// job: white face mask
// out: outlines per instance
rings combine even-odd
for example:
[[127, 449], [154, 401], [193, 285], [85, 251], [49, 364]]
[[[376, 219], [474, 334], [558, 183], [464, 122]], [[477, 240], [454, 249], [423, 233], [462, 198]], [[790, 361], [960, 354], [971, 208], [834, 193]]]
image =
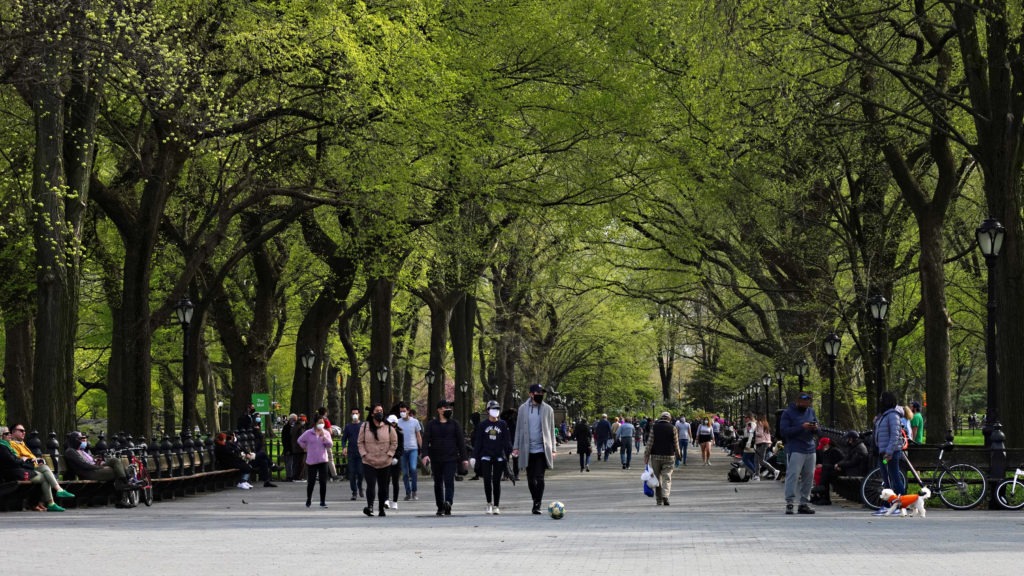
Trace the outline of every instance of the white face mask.
[[323, 430], [325, 427], [326, 426], [322, 423], [318, 423], [315, 427], [319, 430]]
[[499, 415], [499, 410], [495, 409], [492, 409], [488, 411], [488, 412], [491, 417], [497, 418]]
[[357, 414], [352, 414], [352, 418], [351, 416], [353, 422], [358, 422], [359, 418], [359, 415]]
[[403, 411], [404, 412], [400, 412], [400, 417], [403, 419], [407, 419], [408, 417], [408, 413]]

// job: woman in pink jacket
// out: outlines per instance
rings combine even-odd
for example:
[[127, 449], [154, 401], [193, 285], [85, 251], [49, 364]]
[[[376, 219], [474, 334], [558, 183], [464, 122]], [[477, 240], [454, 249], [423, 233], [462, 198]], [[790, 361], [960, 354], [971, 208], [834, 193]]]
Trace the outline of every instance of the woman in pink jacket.
[[306, 508], [310, 507], [314, 485], [319, 477], [320, 499], [320, 507], [327, 508], [326, 499], [326, 483], [328, 472], [328, 464], [331, 454], [331, 447], [333, 443], [330, 431], [326, 429], [322, 416], [316, 414], [313, 419], [313, 426], [302, 433], [296, 442], [306, 451], [307, 479], [307, 491]]
[[378, 517], [386, 517], [385, 504], [388, 494], [388, 483], [390, 471], [397, 448], [397, 433], [393, 427], [384, 422], [384, 413], [382, 405], [378, 403], [372, 407], [370, 419], [361, 426], [358, 436], [358, 448], [363, 464], [363, 473], [366, 480], [366, 488], [367, 506], [362, 510], [366, 516], [373, 516], [373, 504], [376, 495], [379, 502]]

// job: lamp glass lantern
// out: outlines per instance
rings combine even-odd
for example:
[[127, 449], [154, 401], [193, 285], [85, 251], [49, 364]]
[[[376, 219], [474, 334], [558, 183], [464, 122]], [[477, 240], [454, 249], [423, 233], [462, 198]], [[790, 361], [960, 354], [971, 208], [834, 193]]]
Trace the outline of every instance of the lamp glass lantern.
[[976, 230], [976, 234], [977, 242], [981, 251], [985, 257], [997, 257], [1000, 252], [1005, 234], [1005, 229], [998, 220], [991, 218], [987, 218]]
[[176, 306], [175, 310], [179, 323], [184, 326], [189, 325], [192, 321], [194, 311], [194, 307], [189, 298], [185, 297], [180, 300]]
[[798, 376], [802, 378], [807, 376], [809, 369], [809, 363], [804, 359], [800, 359], [795, 364], [795, 371]]
[[762, 375], [762, 376], [760, 381], [761, 385], [767, 389], [772, 383], [772, 377], [770, 373], [766, 373]]
[[436, 373], [432, 370], [428, 370], [425, 375], [425, 380], [428, 386], [432, 386], [436, 378]]
[[833, 361], [838, 357], [841, 346], [841, 339], [835, 332], [831, 333], [825, 338], [824, 345], [825, 352], [829, 359]]
[[301, 359], [302, 366], [307, 370], [312, 370], [314, 366], [316, 360], [316, 356], [315, 352], [311, 348], [307, 348], [305, 352], [302, 354]]
[[386, 383], [388, 378], [389, 370], [387, 366], [382, 366], [377, 372], [377, 377], [379, 382]]
[[871, 316], [875, 321], [880, 322], [884, 321], [887, 315], [889, 303], [885, 297], [879, 294], [877, 294], [869, 299], [869, 309]]

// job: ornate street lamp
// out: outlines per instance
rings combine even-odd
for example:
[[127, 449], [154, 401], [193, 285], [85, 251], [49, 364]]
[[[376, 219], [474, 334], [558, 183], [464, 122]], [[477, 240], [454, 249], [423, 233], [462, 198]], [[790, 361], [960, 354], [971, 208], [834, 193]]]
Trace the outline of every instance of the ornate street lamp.
[[777, 400], [777, 410], [783, 408], [783, 390], [785, 371], [782, 367], [776, 369], [775, 377], [778, 389]]
[[888, 300], [881, 294], [877, 294], [869, 299], [869, 309], [871, 317], [874, 319], [876, 327], [875, 359], [876, 365], [875, 369], [876, 373], [876, 388], [879, 393], [886, 389], [884, 367], [885, 327], [885, 320], [887, 315], [889, 304]]
[[459, 387], [461, 393], [462, 405], [462, 416], [463, 420], [468, 420], [466, 416], [469, 414], [467, 392], [469, 388], [468, 382], [464, 381]]
[[763, 388], [764, 392], [764, 414], [768, 414], [768, 405], [769, 389], [772, 383], [772, 376], [768, 373], [764, 373], [761, 378], [761, 384]]
[[804, 391], [805, 381], [805, 377], [807, 376], [809, 369], [809, 365], [805, 359], [801, 359], [796, 362], [794, 367], [795, 371], [798, 376], [798, 384], [800, 392]]
[[387, 401], [386, 394], [386, 385], [389, 374], [389, 369], [386, 365], [382, 365], [376, 374], [380, 392], [379, 393], [378, 401], [383, 404]]
[[834, 429], [836, 425], [835, 402], [835, 365], [841, 346], [841, 338], [833, 332], [826, 337], [824, 343], [824, 350], [830, 366], [829, 412], [829, 426]]
[[990, 436], [995, 424], [999, 420], [997, 348], [996, 334], [997, 322], [996, 263], [1004, 240], [1005, 228], [996, 220], [988, 217], [976, 231], [977, 243], [985, 259], [988, 271], [987, 329], [986, 338], [987, 382], [987, 395], [986, 418], [983, 428], [986, 448], [991, 444]]
[[191, 380], [191, 373], [189, 351], [189, 330], [195, 308], [188, 297], [184, 297], [176, 304], [175, 311], [183, 333], [182, 371], [183, 393], [183, 405], [181, 429], [183, 435], [192, 428], [191, 408], [195, 406], [195, 399], [192, 394], [193, 388], [190, 384]]

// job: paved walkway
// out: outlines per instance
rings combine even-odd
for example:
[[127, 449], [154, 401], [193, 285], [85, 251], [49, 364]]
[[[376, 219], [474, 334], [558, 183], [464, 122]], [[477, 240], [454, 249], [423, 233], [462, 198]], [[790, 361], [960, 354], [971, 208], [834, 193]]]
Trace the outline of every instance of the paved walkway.
[[670, 507], [655, 507], [653, 499], [642, 496], [639, 458], [631, 471], [623, 471], [617, 460], [592, 464], [590, 473], [578, 473], [577, 456], [561, 453], [548, 477], [546, 499], [564, 501], [568, 513], [563, 521], [529, 514], [529, 494], [524, 482], [503, 486], [502, 517], [486, 516], [481, 482], [458, 482], [452, 518], [435, 517], [430, 480], [421, 483], [421, 501], [400, 503], [400, 509], [384, 518], [362, 516], [363, 501], [350, 502], [347, 482], [328, 485], [328, 510], [304, 508], [304, 484], [282, 484], [276, 489], [232, 490], [127, 510], [108, 508], [72, 510], [62, 514], [28, 512], [3, 514], [7, 544], [1, 553], [6, 565], [58, 574], [263, 575], [323, 574], [422, 573], [433, 570], [445, 575], [630, 573], [635, 574], [805, 574], [852, 575], [879, 574], [879, 563], [885, 563], [884, 573], [1017, 575], [1024, 563], [1024, 512], [954, 511], [934, 508], [925, 519], [873, 518], [867, 510], [841, 500], [811, 516], [784, 516], [781, 483], [772, 482], [736, 484], [725, 481], [729, 458], [718, 451], [711, 467], [689, 465], [676, 473]]

